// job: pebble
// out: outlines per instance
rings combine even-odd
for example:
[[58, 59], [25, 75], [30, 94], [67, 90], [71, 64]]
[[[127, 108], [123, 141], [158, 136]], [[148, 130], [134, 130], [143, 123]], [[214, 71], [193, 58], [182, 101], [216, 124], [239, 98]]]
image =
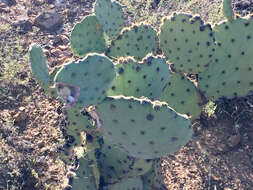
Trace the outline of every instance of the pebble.
[[63, 51], [69, 48], [67, 47], [69, 46], [61, 45], [57, 47], [59, 48], [59, 49]]
[[20, 108], [19, 106], [19, 111], [25, 111], [25, 107], [21, 106]]
[[42, 140], [38, 142], [38, 147], [41, 148], [45, 146], [44, 140], [43, 142]]
[[0, 3], [0, 8], [4, 9], [7, 8], [7, 4], [3, 3]]
[[59, 29], [59, 28], [63, 23], [63, 17], [62, 15], [58, 13], [55, 13], [47, 11], [40, 14], [40, 15], [35, 18], [34, 23], [36, 26], [43, 30], [51, 31], [55, 31]]
[[19, 123], [24, 122], [27, 118], [28, 117], [27, 113], [23, 112], [21, 112], [17, 113], [15, 116], [14, 114], [14, 119], [15, 123]]
[[240, 134], [238, 134], [236, 135], [231, 136], [228, 138], [228, 142], [227, 142], [229, 147], [234, 148], [236, 146], [240, 143], [241, 138]]
[[58, 58], [62, 57], [63, 55], [62, 51], [60, 49], [56, 48], [57, 49], [52, 49], [51, 52], [51, 54]]

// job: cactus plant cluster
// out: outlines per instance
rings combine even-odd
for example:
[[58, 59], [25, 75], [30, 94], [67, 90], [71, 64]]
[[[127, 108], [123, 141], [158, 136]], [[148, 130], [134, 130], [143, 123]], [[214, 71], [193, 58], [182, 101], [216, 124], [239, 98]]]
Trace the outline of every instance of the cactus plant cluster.
[[67, 159], [71, 159], [78, 151], [76, 173], [71, 179], [69, 184], [74, 190], [83, 189], [124, 190], [130, 189], [149, 190], [156, 183], [160, 183], [153, 179], [156, 174], [154, 165], [156, 160], [163, 156], [174, 153], [187, 143], [191, 139], [193, 131], [191, 121], [199, 117], [202, 109], [201, 104], [202, 100], [200, 94], [214, 101], [222, 97], [231, 98], [238, 96], [246, 96], [253, 88], [253, 79], [251, 74], [253, 67], [252, 57], [253, 17], [244, 18], [234, 17], [230, 0], [224, 0], [224, 14], [228, 20], [214, 26], [204, 23], [200, 17], [182, 13], [175, 13], [170, 17], [165, 17], [158, 33], [150, 26], [144, 23], [134, 24], [130, 27], [125, 27], [124, 14], [120, 4], [106, 0], [96, 0], [94, 8], [96, 14], [87, 16], [79, 23], [77, 23], [72, 31], [70, 39], [72, 51], [77, 55], [81, 57], [79, 61], [67, 63], [49, 74], [42, 48], [36, 45], [31, 46], [30, 53], [31, 67], [34, 75], [46, 92], [52, 95], [58, 95], [66, 104], [66, 112], [68, 123], [65, 130], [71, 140], [70, 144], [71, 150], [67, 155]]

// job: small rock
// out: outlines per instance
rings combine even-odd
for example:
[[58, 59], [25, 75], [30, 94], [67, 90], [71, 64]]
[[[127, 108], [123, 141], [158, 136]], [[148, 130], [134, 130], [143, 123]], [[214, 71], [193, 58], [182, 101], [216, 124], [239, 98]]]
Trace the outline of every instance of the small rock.
[[34, 0], [33, 3], [35, 6], [40, 6], [44, 4], [44, 0]]
[[24, 34], [30, 31], [32, 31], [32, 24], [28, 19], [26, 20], [21, 20], [17, 21], [14, 23], [13, 24], [14, 27], [19, 27], [17, 26], [21, 27], [19, 29], [20, 31], [18, 32]]
[[57, 13], [48, 12], [44, 12], [39, 15], [39, 16], [35, 18], [34, 24], [40, 28], [40, 29], [50, 31], [56, 31], [63, 23], [63, 19], [62, 15], [61, 15]]
[[52, 45], [54, 46], [58, 46], [58, 45], [62, 44], [62, 40], [61, 36], [57, 35], [59, 36], [56, 36], [54, 40]]
[[8, 6], [12, 6], [17, 4], [16, 0], [5, 0], [5, 1]]
[[65, 45], [67, 45], [69, 42], [69, 38], [67, 36], [63, 35], [61, 36], [62, 40], [62, 44]]
[[63, 55], [62, 51], [60, 49], [56, 48], [57, 49], [52, 49], [51, 52], [51, 54], [58, 58], [62, 57]]
[[4, 9], [7, 8], [7, 4], [3, 3], [0, 3], [0, 8]]
[[52, 45], [55, 46], [63, 45], [67, 45], [69, 42], [68, 36], [67, 38], [65, 35], [59, 35], [55, 37], [54, 36], [54, 40]]
[[18, 77], [20, 80], [24, 80], [28, 78], [28, 74], [26, 72], [22, 71], [18, 72], [17, 73]]
[[234, 148], [236, 146], [240, 143], [241, 138], [240, 134], [238, 134], [236, 135], [231, 136], [228, 138], [228, 142], [227, 142], [229, 147]]
[[4, 3], [0, 3], [0, 13], [6, 13], [10, 12], [9, 6], [8, 8], [7, 5]]
[[25, 112], [25, 107], [21, 106], [20, 108], [19, 106], [19, 111], [23, 112], [24, 110]]
[[250, 7], [253, 3], [253, 2], [251, 2], [248, 0], [242, 0], [244, 1], [240, 1], [236, 2], [235, 7], [239, 9], [240, 10], [246, 9]]
[[50, 9], [54, 9], [56, 7], [52, 4], [50, 4], [49, 7]]
[[14, 117], [15, 124], [16, 123], [20, 123], [24, 122], [27, 118], [28, 117], [26, 113], [24, 112], [21, 112], [17, 113]]
[[43, 142], [42, 140], [38, 142], [38, 147], [41, 148], [45, 146], [44, 140]]
[[56, 65], [61, 65], [65, 63], [66, 61], [67, 59], [68, 61], [67, 57], [63, 57], [58, 59], [57, 60]]
[[63, 51], [69, 48], [68, 47], [68, 46], [61, 45], [57, 47], [59, 48], [59, 49]]
[[43, 152], [47, 152], [50, 151], [50, 148], [48, 147], [44, 147], [40, 149], [42, 153]]

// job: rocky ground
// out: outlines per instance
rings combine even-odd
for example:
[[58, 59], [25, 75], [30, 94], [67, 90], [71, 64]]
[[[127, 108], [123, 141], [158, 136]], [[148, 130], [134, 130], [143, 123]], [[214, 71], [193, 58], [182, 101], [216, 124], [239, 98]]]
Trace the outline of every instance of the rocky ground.
[[[69, 166], [60, 160], [59, 156], [64, 150], [65, 139], [62, 133], [65, 123], [64, 116], [61, 109], [62, 105], [58, 100], [48, 97], [31, 76], [27, 54], [30, 44], [37, 43], [44, 47], [50, 70], [54, 67], [74, 58], [69, 45], [69, 36], [74, 24], [79, 21], [86, 15], [92, 14], [92, 8], [93, 0], [0, 0], [0, 110], [0, 190], [42, 190], [46, 189], [61, 190], [67, 183]], [[188, 144], [175, 154], [161, 159], [161, 179], [164, 183], [164, 189], [187, 190], [253, 190], [253, 95], [243, 98], [229, 101], [223, 100], [219, 102], [214, 114], [209, 111], [203, 112], [199, 120], [194, 121], [194, 138]], [[221, 0], [172, 0], [168, 1], [162, 0], [148, 0], [144, 2], [140, 0], [118, 0], [123, 4], [128, 24], [134, 22], [145, 21], [157, 28], [161, 21], [161, 17], [167, 15], [176, 10], [197, 13], [206, 21], [214, 23], [224, 19], [221, 15]], [[247, 0], [234, 1], [233, 6], [238, 14], [245, 15], [253, 11], [253, 1]]]

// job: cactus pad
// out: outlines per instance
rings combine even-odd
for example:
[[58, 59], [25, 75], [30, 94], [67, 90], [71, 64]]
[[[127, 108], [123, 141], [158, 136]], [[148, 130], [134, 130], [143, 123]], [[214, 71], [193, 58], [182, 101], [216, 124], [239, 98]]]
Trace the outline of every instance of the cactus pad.
[[234, 18], [234, 15], [232, 7], [232, 0], [223, 0], [223, 14], [227, 19], [227, 20], [231, 22]]
[[238, 18], [230, 22], [224, 22], [214, 27], [215, 32], [214, 34], [217, 41], [217, 50], [214, 55], [215, 64], [210, 67], [206, 72], [199, 74], [199, 86], [202, 91], [206, 92], [207, 96], [216, 100], [222, 97], [231, 98], [235, 97], [246, 96], [249, 92], [253, 90], [253, 77], [252, 79], [253, 71], [253, 27], [253, 17], [249, 18]]
[[212, 61], [212, 57], [215, 50], [212, 34], [213, 36], [212, 30], [210, 25], [204, 25], [202, 20], [198, 17], [192, 17], [192, 15], [183, 14], [179, 13], [177, 14], [175, 13], [172, 17], [164, 19], [159, 36], [160, 44], [161, 48], [171, 63], [173, 63], [176, 71], [181, 72], [185, 72], [195, 74], [203, 71], [210, 65]]
[[139, 97], [143, 96], [147, 97], [151, 99], [156, 99], [160, 97], [162, 90], [165, 86], [169, 77], [170, 73], [169, 66], [164, 59], [158, 57], [154, 57], [150, 56], [141, 63], [137, 63], [131, 59], [125, 60], [120, 60], [119, 64], [115, 65], [117, 73], [111, 88], [108, 92], [108, 96], [115, 96], [119, 95]]
[[92, 15], [84, 18], [81, 22], [77, 23], [71, 33], [70, 41], [72, 50], [75, 54], [80, 56], [84, 56], [88, 53], [101, 53], [105, 52], [106, 47], [106, 43], [104, 37], [104, 32], [102, 28], [102, 27], [97, 20], [96, 16]]
[[116, 2], [111, 2], [111, 0], [96, 0], [95, 7], [95, 13], [98, 20], [105, 32], [112, 40], [119, 36], [120, 32], [124, 26], [125, 25], [124, 14], [122, 8], [120, 4]]
[[129, 154], [138, 158], [151, 159], [160, 157], [174, 152], [184, 145], [191, 139], [192, 131], [190, 121], [170, 109], [165, 104], [159, 105], [145, 99], [141, 100], [140, 99], [128, 98], [120, 96], [121, 97], [116, 97], [106, 98], [101, 104], [97, 105], [97, 112], [104, 125], [104, 137], [112, 140], [126, 150]]
[[176, 73], [173, 73], [169, 78], [169, 79], [165, 88], [160, 98], [160, 101], [164, 101], [168, 103], [169, 106], [179, 113], [184, 114], [188, 114], [186, 115], [191, 116], [192, 119], [196, 119], [200, 115], [201, 111], [201, 106], [200, 108], [199, 104], [201, 101], [201, 99], [193, 83], [188, 79], [184, 75]]
[[122, 57], [131, 56], [135, 58], [136, 60], [140, 60], [145, 57], [148, 53], [152, 53], [155, 54], [157, 50], [158, 44], [158, 39], [156, 33], [156, 32], [151, 26], [142, 24], [140, 25], [135, 25], [130, 28], [124, 29], [123, 30], [116, 40], [112, 41], [111, 46], [108, 51], [107, 53], [109, 56], [116, 57]]
[[66, 111], [68, 123], [66, 130], [67, 134], [72, 136], [73, 138], [74, 136], [74, 146], [80, 146], [83, 144], [81, 136], [80, 137], [82, 131], [83, 133], [84, 131], [90, 133], [95, 130], [95, 127], [90, 123], [89, 118], [87, 115], [85, 115], [79, 111], [80, 110], [75, 108], [69, 109], [67, 107]]
[[82, 189], [89, 190], [97, 190], [95, 177], [94, 177], [92, 169], [89, 161], [86, 157], [83, 157], [79, 159], [79, 167], [76, 173], [76, 175], [73, 179], [73, 182], [69, 185], [71, 185], [73, 190], [84, 190]]
[[141, 176], [141, 178], [143, 182], [143, 189], [146, 190], [152, 190], [152, 180], [154, 175], [154, 171], [153, 168], [151, 169], [145, 174]]
[[76, 103], [77, 102], [80, 106], [80, 108], [90, 106], [88, 105], [96, 104], [104, 99], [106, 95], [106, 91], [115, 76], [114, 65], [107, 57], [95, 54], [92, 54], [76, 63], [72, 62], [63, 66], [63, 67], [57, 74], [55, 80], [58, 92], [61, 97], [72, 105], [72, 102]]
[[47, 66], [45, 57], [44, 56], [42, 48], [39, 46], [34, 44], [30, 46], [30, 63], [32, 70], [33, 75], [34, 75], [40, 84], [45, 88], [49, 87], [50, 81], [49, 71]]
[[125, 152], [121, 150], [116, 146], [111, 143], [107, 140], [104, 140], [104, 143], [100, 151], [98, 160], [100, 172], [105, 182], [110, 184], [118, 182], [123, 178], [129, 177], [133, 177], [144, 174], [145, 173], [151, 168], [152, 163], [142, 159], [137, 159], [131, 156], [130, 156]]
[[132, 178], [124, 179], [120, 182], [112, 185], [109, 185], [103, 188], [103, 190], [143, 190], [143, 186], [142, 181], [140, 177], [135, 177], [137, 178]]

